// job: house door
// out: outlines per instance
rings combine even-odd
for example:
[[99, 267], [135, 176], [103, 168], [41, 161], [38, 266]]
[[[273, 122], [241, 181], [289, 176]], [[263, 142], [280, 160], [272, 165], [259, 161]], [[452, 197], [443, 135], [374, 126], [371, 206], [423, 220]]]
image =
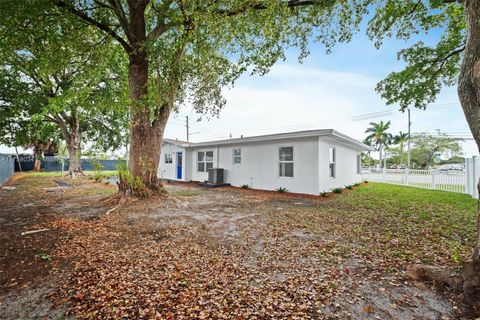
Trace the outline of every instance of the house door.
[[182, 152], [177, 152], [177, 179], [182, 179], [182, 160], [183, 156]]

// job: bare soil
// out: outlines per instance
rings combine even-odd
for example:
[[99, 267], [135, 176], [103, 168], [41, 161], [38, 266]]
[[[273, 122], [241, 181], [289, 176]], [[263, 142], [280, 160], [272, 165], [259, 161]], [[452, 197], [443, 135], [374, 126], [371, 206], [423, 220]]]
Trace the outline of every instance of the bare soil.
[[[0, 190], [0, 232], [1, 236], [0, 319], [55, 319], [63, 317], [98, 319], [132, 318], [136, 319], [229, 318], [396, 319], [474, 319], [474, 313], [461, 303], [461, 298], [449, 290], [409, 279], [405, 272], [410, 261], [390, 259], [390, 246], [386, 255], [361, 238], [352, 240], [344, 232], [353, 226], [333, 214], [336, 210], [352, 210], [341, 197], [349, 197], [349, 193], [319, 197], [240, 189], [231, 187], [204, 189], [195, 184], [167, 183], [168, 196], [140, 201], [131, 200], [117, 207], [108, 200], [115, 192], [115, 187], [83, 178], [72, 180], [62, 178], [72, 187], [48, 193], [43, 188], [57, 186], [54, 181], [57, 177], [22, 174], [14, 176], [8, 184], [17, 188], [12, 191]], [[22, 236], [20, 232], [48, 227], [48, 231]], [[391, 246], [400, 245], [396, 242], [389, 242]], [[109, 215], [104, 214], [115, 207]]]

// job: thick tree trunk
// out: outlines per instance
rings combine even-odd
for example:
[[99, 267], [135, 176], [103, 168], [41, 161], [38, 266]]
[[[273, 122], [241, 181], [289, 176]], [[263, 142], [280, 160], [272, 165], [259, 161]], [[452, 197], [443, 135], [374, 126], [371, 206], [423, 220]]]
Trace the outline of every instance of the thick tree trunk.
[[35, 157], [34, 168], [33, 166], [33, 171], [38, 172], [40, 171], [41, 165], [41, 158], [39, 158]]
[[59, 114], [55, 115], [56, 122], [58, 123], [61, 129], [63, 138], [64, 138], [69, 155], [69, 171], [68, 175], [75, 179], [78, 175], [82, 175], [81, 162], [81, 140], [80, 123], [76, 109], [73, 107], [70, 111], [70, 115], [63, 114], [63, 116]]
[[41, 168], [41, 163], [43, 155], [44, 149], [43, 143], [39, 141], [37, 141], [35, 142], [34, 151], [34, 156], [35, 160], [33, 170], [35, 172], [39, 172]]
[[68, 143], [67, 142], [67, 147], [69, 155], [69, 172], [68, 174], [73, 178], [77, 177], [77, 176], [82, 174], [81, 163], [81, 152], [80, 139], [77, 140], [79, 141], [72, 141]]
[[[464, 3], [466, 9], [468, 28], [468, 36], [459, 78], [458, 92], [462, 107], [474, 138], [480, 148], [480, 1], [476, 0], [466, 0]], [[480, 202], [477, 211], [477, 237], [470, 260], [464, 263], [463, 277], [464, 281], [464, 294], [467, 300], [474, 304], [480, 305]]]
[[130, 58], [129, 73], [129, 79], [130, 95], [133, 103], [132, 107], [131, 134], [129, 162], [129, 169], [131, 174], [136, 177], [140, 177], [146, 189], [155, 192], [161, 191], [162, 186], [157, 176], [161, 147], [161, 143], [164, 131], [170, 112], [169, 104], [159, 109], [159, 113], [151, 117], [150, 108], [144, 104], [147, 103], [148, 61], [144, 52]]

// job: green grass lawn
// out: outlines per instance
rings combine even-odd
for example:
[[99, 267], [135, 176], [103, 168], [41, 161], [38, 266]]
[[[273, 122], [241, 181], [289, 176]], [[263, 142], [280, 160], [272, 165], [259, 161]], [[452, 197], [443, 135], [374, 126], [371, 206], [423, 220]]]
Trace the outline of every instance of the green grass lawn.
[[378, 265], [384, 264], [386, 268], [414, 263], [422, 263], [438, 265], [455, 265], [461, 255], [469, 255], [475, 239], [476, 201], [468, 195], [379, 183], [369, 183], [337, 196], [329, 203], [316, 208], [300, 209], [286, 217], [285, 223], [302, 223], [311, 232], [321, 235], [332, 237], [332, 241], [345, 255], [360, 257]]

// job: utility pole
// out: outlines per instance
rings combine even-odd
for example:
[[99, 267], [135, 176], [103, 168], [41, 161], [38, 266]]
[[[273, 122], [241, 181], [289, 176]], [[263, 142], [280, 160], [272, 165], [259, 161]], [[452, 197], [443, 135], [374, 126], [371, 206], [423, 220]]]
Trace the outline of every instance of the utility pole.
[[408, 153], [407, 162], [407, 168], [410, 169], [411, 161], [410, 145], [411, 143], [411, 121], [410, 108], [407, 108], [408, 114], [408, 139], [407, 146], [408, 150], [407, 155]]
[[193, 132], [191, 133], [190, 131], [189, 118], [190, 117], [186, 116], [186, 134], [187, 142], [189, 142], [189, 137], [192, 135], [200, 133], [201, 132]]
[[190, 117], [186, 116], [186, 129], [187, 143], [189, 140], [189, 135], [190, 137], [189, 130], [189, 118]]

